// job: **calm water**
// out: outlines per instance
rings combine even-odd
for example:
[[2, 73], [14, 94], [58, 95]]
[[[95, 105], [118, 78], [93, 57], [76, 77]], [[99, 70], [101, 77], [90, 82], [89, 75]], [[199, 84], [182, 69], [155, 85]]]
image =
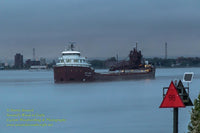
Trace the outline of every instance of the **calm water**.
[[[187, 71], [193, 71], [195, 74], [193, 81], [190, 85], [190, 96], [193, 101], [197, 96], [200, 91], [200, 68], [179, 68], [175, 69], [157, 69], [155, 80], [144, 80], [112, 82], [84, 83], [54, 84], [53, 79], [53, 71], [0, 71], [0, 133], [78, 133], [162, 133], [168, 133], [172, 132], [172, 121], [173, 109], [158, 109], [162, 101], [162, 88], [169, 86], [171, 80], [179, 79], [183, 79], [183, 73]], [[25, 127], [7, 127], [6, 125], [13, 122], [6, 122], [7, 116], [7, 109], [32, 109], [35, 111], [31, 114], [44, 114], [45, 118], [58, 119], [66, 119], [66, 122], [53, 122], [52, 126], [39, 127], [41, 126], [33, 127], [34, 126]], [[182, 133], [187, 132], [187, 126], [190, 119], [190, 113], [191, 107], [188, 107], [179, 109], [179, 132]]]

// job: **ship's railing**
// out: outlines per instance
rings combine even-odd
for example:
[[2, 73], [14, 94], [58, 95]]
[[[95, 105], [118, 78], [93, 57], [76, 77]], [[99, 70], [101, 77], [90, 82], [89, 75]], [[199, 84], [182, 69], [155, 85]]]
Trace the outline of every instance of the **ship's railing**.
[[120, 73], [118, 74], [123, 73], [146, 73], [150, 72], [149, 69], [134, 69], [128, 70], [124, 69], [126, 70], [121, 70], [111, 71], [105, 72], [101, 72], [101, 74], [115, 74]]
[[90, 67], [90, 64], [58, 64], [60, 63], [56, 64], [56, 66], [72, 66], [85, 67]]

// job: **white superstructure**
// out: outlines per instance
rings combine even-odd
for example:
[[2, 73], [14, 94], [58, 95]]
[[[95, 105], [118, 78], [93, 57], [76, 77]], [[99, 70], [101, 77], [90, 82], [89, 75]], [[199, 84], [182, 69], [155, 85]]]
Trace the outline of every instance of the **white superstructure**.
[[69, 50], [66, 50], [62, 52], [62, 57], [59, 58], [59, 62], [55, 64], [57, 65], [55, 66], [71, 66], [86, 67], [90, 67], [90, 64], [87, 62], [86, 57], [81, 57], [80, 52], [78, 51], [74, 51], [73, 48], [74, 47], [72, 43]]

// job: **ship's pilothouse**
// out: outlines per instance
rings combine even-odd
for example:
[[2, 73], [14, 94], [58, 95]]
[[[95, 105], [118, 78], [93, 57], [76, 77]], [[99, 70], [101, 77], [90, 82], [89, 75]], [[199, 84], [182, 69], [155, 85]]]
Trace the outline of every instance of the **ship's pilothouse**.
[[74, 51], [74, 47], [73, 44], [71, 44], [69, 49], [62, 52], [62, 57], [59, 58], [59, 63], [55, 64], [58, 66], [70, 66], [85, 67], [90, 67], [90, 64], [87, 62], [86, 57], [83, 57], [81, 56], [79, 51]]

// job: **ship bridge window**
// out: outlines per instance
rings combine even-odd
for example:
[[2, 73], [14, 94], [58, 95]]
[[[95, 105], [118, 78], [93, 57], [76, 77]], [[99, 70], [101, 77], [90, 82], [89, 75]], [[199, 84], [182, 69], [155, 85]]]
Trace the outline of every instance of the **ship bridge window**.
[[64, 53], [61, 55], [76, 55], [80, 56], [80, 53]]
[[83, 58], [82, 60], [81, 58], [80, 63], [85, 63], [86, 62]]
[[68, 63], [71, 62], [71, 59], [66, 59], [67, 64]]
[[65, 61], [62, 59], [59, 61], [62, 63]]
[[74, 61], [76, 64], [79, 60], [78, 59], [74, 59]]

